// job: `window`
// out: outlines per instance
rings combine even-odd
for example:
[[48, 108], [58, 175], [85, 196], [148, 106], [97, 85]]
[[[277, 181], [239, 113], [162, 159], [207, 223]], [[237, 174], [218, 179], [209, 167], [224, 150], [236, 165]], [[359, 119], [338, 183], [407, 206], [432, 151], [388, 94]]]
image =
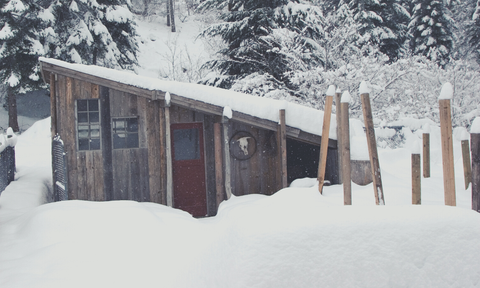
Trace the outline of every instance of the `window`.
[[191, 129], [175, 129], [173, 133], [174, 143], [174, 161], [183, 160], [191, 160], [200, 159], [200, 146], [199, 131], [196, 127]]
[[78, 150], [100, 150], [100, 124], [99, 99], [85, 99], [76, 101], [77, 115], [77, 130]]
[[138, 131], [138, 119], [135, 117], [131, 117], [129, 118], [116, 118], [112, 119], [113, 143], [113, 149], [135, 148], [139, 148]]

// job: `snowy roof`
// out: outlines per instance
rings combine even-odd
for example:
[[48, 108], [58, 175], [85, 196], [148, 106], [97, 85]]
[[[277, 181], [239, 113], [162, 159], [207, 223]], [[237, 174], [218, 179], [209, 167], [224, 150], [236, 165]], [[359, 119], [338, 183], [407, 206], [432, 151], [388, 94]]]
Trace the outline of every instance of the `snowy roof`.
[[[59, 67], [127, 85], [150, 91], [160, 91], [159, 95], [153, 96], [154, 93], [147, 94], [162, 100], [167, 91], [172, 96], [171, 100], [174, 105], [176, 100], [181, 102], [183, 98], [203, 102], [207, 104], [220, 107], [217, 115], [222, 115], [224, 107], [229, 107], [233, 112], [233, 116], [232, 120], [236, 120], [236, 114], [242, 113], [243, 114], [279, 123], [279, 109], [285, 109], [286, 113], [286, 126], [299, 129], [310, 134], [321, 136], [322, 132], [323, 118], [323, 111], [301, 105], [280, 100], [260, 97], [214, 87], [197, 84], [163, 80], [137, 75], [130, 71], [121, 71], [93, 65], [73, 64], [58, 60], [40, 57], [39, 59], [43, 72], [50, 69], [44, 64], [50, 64]], [[336, 124], [335, 117], [332, 117], [329, 135], [329, 139], [336, 139]]]

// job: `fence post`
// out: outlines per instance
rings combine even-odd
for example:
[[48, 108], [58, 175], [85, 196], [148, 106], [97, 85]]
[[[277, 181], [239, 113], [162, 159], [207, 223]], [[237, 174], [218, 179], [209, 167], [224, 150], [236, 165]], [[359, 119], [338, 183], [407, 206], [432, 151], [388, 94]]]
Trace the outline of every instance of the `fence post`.
[[373, 118], [369, 96], [370, 91], [367, 83], [363, 81], [360, 86], [360, 91], [362, 104], [362, 108], [364, 117], [364, 123], [366, 130], [367, 142], [370, 160], [371, 168], [373, 179], [374, 195], [375, 193], [376, 203], [378, 205], [385, 205], [380, 169], [376, 142], [375, 133], [373, 122]]
[[411, 157], [412, 171], [412, 204], [415, 205], [420, 205], [421, 203], [421, 169], [420, 165], [421, 161], [420, 153], [421, 152], [416, 150], [418, 145], [415, 145], [415, 149], [412, 153]]
[[472, 174], [470, 156], [470, 149], [469, 140], [467, 139], [461, 141], [462, 151], [463, 165], [464, 173], [464, 177], [465, 189], [468, 189], [468, 187], [471, 182], [471, 178]]
[[339, 123], [336, 124], [341, 127], [340, 131], [341, 143], [341, 148], [340, 153], [342, 162], [340, 162], [342, 167], [342, 172], [344, 192], [344, 205], [352, 205], [351, 184], [351, 167], [350, 146], [349, 123], [349, 104], [351, 97], [348, 91], [346, 91], [342, 94], [340, 107], [341, 113], [341, 119]]
[[[335, 93], [336, 118], [337, 128], [337, 148], [339, 152], [341, 147], [343, 146], [342, 139], [343, 135], [342, 134], [342, 130], [343, 128], [341, 124], [343, 111], [342, 108], [342, 95], [341, 91], [338, 87]], [[339, 180], [339, 184], [343, 184], [343, 172], [341, 167], [338, 172]], [[337, 159], [340, 166], [343, 162], [342, 158], [343, 156], [341, 152], [338, 153], [338, 157]]]
[[427, 133], [423, 133], [423, 177], [425, 178], [429, 178], [430, 176], [430, 135], [427, 131]]
[[332, 106], [333, 102], [333, 97], [335, 93], [335, 85], [330, 85], [327, 91], [326, 96], [324, 113], [324, 117], [322, 131], [320, 151], [319, 160], [318, 174], [317, 178], [319, 182], [318, 187], [319, 192], [322, 193], [325, 177], [326, 165], [328, 149], [329, 133], [331, 117]]
[[439, 99], [439, 108], [441, 132], [442, 153], [443, 173], [444, 183], [445, 205], [456, 206], [455, 181], [454, 169], [453, 150], [452, 132], [451, 109], [451, 100], [453, 96], [453, 86], [448, 82], [443, 85]]
[[472, 209], [480, 213], [480, 116], [474, 119], [472, 124], [470, 133], [471, 141], [472, 165]]
[[280, 169], [281, 179], [280, 188], [282, 189], [288, 187], [287, 168], [287, 162], [286, 131], [286, 113], [285, 109], [279, 109], [279, 124], [278, 128], [279, 144]]

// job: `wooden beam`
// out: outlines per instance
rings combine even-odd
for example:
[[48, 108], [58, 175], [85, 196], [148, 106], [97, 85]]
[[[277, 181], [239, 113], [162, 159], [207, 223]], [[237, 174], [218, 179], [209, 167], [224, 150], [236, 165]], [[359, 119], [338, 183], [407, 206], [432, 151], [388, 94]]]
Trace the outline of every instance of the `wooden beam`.
[[215, 161], [215, 172], [216, 194], [216, 200], [217, 208], [224, 199], [224, 186], [223, 171], [222, 142], [221, 127], [221, 123], [214, 123], [214, 139]]
[[425, 178], [429, 178], [430, 176], [430, 134], [428, 133], [423, 133], [423, 177]]
[[471, 133], [471, 142], [472, 164], [472, 209], [478, 212], [480, 212], [480, 133]]
[[287, 158], [286, 135], [286, 120], [285, 109], [281, 109], [280, 111], [279, 109], [279, 123], [278, 127], [279, 143], [279, 152], [280, 166], [279, 168], [281, 172], [281, 183], [280, 188], [286, 188], [288, 185], [287, 180]]
[[56, 77], [54, 74], [50, 74], [50, 96], [51, 124], [51, 131], [52, 139], [57, 134], [57, 130], [56, 126], [57, 122], [56, 103]]
[[[342, 147], [342, 135], [343, 135], [341, 131], [342, 128], [340, 124], [342, 120], [342, 112], [343, 112], [341, 108], [341, 97], [342, 95], [338, 90], [335, 94], [336, 117], [337, 129], [336, 128], [337, 135], [337, 141], [338, 147]], [[343, 173], [342, 169], [339, 169], [338, 173], [339, 179], [339, 184], [343, 184]], [[338, 153], [338, 163], [343, 163], [342, 158], [343, 157], [342, 152]]]
[[318, 170], [318, 174], [317, 178], [319, 182], [318, 187], [319, 192], [322, 193], [325, 177], [326, 166], [328, 150], [328, 143], [330, 126], [332, 106], [333, 104], [333, 96], [326, 95], [325, 106], [323, 125], [322, 132], [322, 139], [320, 149], [319, 163]]
[[412, 204], [415, 205], [420, 205], [421, 203], [421, 174], [420, 169], [421, 171], [420, 164], [421, 160], [420, 158], [420, 154], [415, 153], [411, 155], [411, 159], [412, 187]]
[[339, 154], [342, 154], [341, 168], [343, 177], [344, 197], [344, 205], [352, 205], [351, 184], [351, 163], [350, 146], [349, 123], [349, 103], [340, 103], [341, 114], [340, 112], [341, 117], [340, 122], [336, 124], [341, 127], [340, 131], [341, 135], [342, 143]]
[[463, 164], [464, 174], [464, 179], [465, 189], [468, 189], [468, 187], [471, 182], [472, 171], [471, 171], [470, 150], [469, 140], [463, 140], [461, 141], [462, 151]]
[[167, 193], [166, 197], [167, 206], [172, 207], [174, 206], [173, 199], [174, 199], [173, 194], [173, 174], [172, 168], [173, 170], [172, 160], [171, 139], [170, 114], [170, 107], [166, 105], [165, 110], [165, 121], [166, 153], [166, 171], [167, 177], [166, 182], [166, 189]]
[[231, 179], [231, 162], [230, 153], [229, 146], [230, 148], [229, 141], [229, 120], [227, 117], [223, 117], [223, 122], [222, 120], [223, 128], [224, 151], [225, 167], [225, 190], [227, 198], [228, 199], [230, 199], [232, 194]]
[[367, 142], [370, 160], [373, 183], [374, 192], [377, 205], [385, 205], [384, 197], [383, 192], [383, 187], [381, 177], [379, 161], [374, 128], [373, 122], [373, 118], [370, 101], [369, 93], [361, 94], [362, 107], [364, 118], [364, 122], [366, 130]]
[[439, 107], [441, 135], [442, 151], [443, 172], [444, 184], [445, 204], [451, 206], [456, 206], [455, 179], [454, 170], [453, 147], [452, 131], [451, 112], [451, 108], [450, 99], [439, 99]]

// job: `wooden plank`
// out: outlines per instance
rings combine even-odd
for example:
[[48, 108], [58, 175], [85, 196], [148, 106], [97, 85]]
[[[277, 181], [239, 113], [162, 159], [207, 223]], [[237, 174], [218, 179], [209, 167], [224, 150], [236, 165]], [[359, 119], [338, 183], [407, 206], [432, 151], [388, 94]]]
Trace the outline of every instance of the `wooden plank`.
[[445, 204], [451, 206], [456, 206], [455, 178], [454, 171], [453, 146], [452, 132], [451, 109], [450, 99], [440, 99], [439, 102], [440, 125], [441, 131], [442, 154], [444, 186]]
[[412, 204], [415, 205], [420, 205], [421, 203], [421, 171], [420, 162], [421, 164], [420, 154], [412, 154], [411, 157], [411, 161], [412, 169], [411, 167], [412, 179]]
[[[61, 136], [65, 144], [65, 149], [67, 154], [69, 167], [76, 167], [72, 169], [77, 169], [77, 172], [84, 172], [82, 171], [78, 171], [79, 164], [77, 162], [76, 128], [75, 101], [73, 93], [72, 79], [68, 77], [64, 77], [65, 89], [64, 87], [63, 95], [59, 95], [59, 99], [63, 104], [59, 107], [61, 110], [61, 119], [57, 119], [63, 124], [63, 132]], [[76, 173], [69, 173], [69, 195], [69, 199], [82, 199], [78, 193], [81, 191], [78, 187], [84, 184], [77, 181], [79, 180]], [[74, 198], [70, 198], [71, 193]]]
[[[136, 107], [138, 118], [138, 129], [139, 144], [139, 148], [147, 148], [147, 101], [151, 101], [148, 103], [151, 107], [152, 105], [151, 100], [144, 98], [135, 97]], [[150, 120], [152, 121], [156, 120], [151, 118], [150, 116]], [[152, 124], [157, 122], [150, 122]]]
[[93, 156], [95, 171], [95, 177], [94, 188], [95, 192], [93, 200], [98, 201], [104, 201], [106, 200], [104, 190], [104, 180], [103, 159], [103, 152], [100, 150], [96, 150], [98, 151], [93, 151]]
[[148, 100], [146, 107], [146, 120], [144, 124], [147, 137], [146, 138], [148, 153], [148, 170], [150, 193], [150, 201], [157, 203], [162, 203], [162, 192], [160, 180], [161, 169], [160, 164], [160, 144], [161, 140], [159, 136], [160, 134], [160, 127], [156, 127], [159, 125], [159, 101], [154, 101]]
[[51, 121], [51, 135], [53, 139], [57, 133], [56, 127], [57, 121], [56, 106], [56, 85], [55, 76], [54, 74], [50, 74], [50, 101]]
[[231, 169], [232, 169], [230, 156], [229, 139], [230, 135], [229, 134], [229, 125], [230, 125], [229, 121], [227, 117], [223, 117], [222, 121], [223, 127], [223, 133], [224, 151], [223, 153], [225, 161], [225, 184], [224, 186], [227, 199], [231, 199], [230, 198], [232, 194], [231, 175]]
[[[335, 95], [336, 116], [337, 130], [336, 128], [337, 136], [337, 141], [338, 147], [342, 147], [342, 139], [343, 133], [342, 135], [341, 128], [343, 128], [340, 124], [342, 119], [341, 98], [342, 94], [340, 92], [336, 92]], [[343, 175], [342, 169], [339, 169], [338, 176], [339, 180], [339, 184], [343, 184], [343, 180], [342, 173]], [[338, 153], [338, 163], [343, 163], [342, 158], [343, 157], [342, 153]]]
[[174, 203], [173, 202], [174, 197], [173, 196], [173, 178], [172, 154], [171, 145], [170, 112], [170, 107], [165, 107], [165, 129], [166, 149], [165, 153], [166, 157], [166, 198], [167, 206], [173, 207]]
[[342, 139], [340, 148], [341, 150], [339, 154], [342, 154], [341, 161], [342, 159], [341, 165], [342, 169], [344, 194], [344, 205], [352, 205], [351, 184], [351, 163], [350, 146], [349, 123], [349, 103], [340, 103], [341, 117], [340, 122], [336, 123], [342, 128], [338, 130], [340, 130], [341, 136], [340, 138]]
[[96, 172], [94, 158], [94, 151], [88, 151], [86, 152], [85, 153], [85, 184], [86, 182], [85, 194], [86, 200], [94, 201], [96, 197], [94, 196], [96, 195], [95, 190], [95, 176]]
[[318, 174], [317, 178], [319, 182], [318, 187], [319, 192], [322, 193], [325, 177], [326, 164], [327, 160], [328, 146], [328, 142], [330, 126], [332, 106], [333, 102], [333, 96], [326, 95], [325, 106], [323, 125], [322, 132], [322, 140], [320, 148], [319, 165], [318, 170]]
[[219, 204], [224, 200], [224, 192], [223, 171], [223, 167], [222, 146], [221, 123], [214, 123], [214, 135], [215, 157], [215, 172], [216, 194], [216, 203], [218, 208]]
[[472, 165], [472, 209], [475, 211], [480, 212], [480, 134], [476, 133], [470, 133], [471, 141]]
[[385, 205], [382, 182], [377, 148], [374, 128], [373, 121], [373, 117], [371, 107], [369, 93], [361, 94], [362, 108], [364, 117], [364, 121], [366, 132], [368, 149], [369, 153], [371, 169], [373, 181], [373, 185], [376, 202], [377, 205]]
[[167, 175], [166, 145], [166, 140], [165, 113], [165, 109], [160, 107], [160, 103], [158, 106], [158, 115], [159, 131], [160, 163], [160, 169], [158, 170], [160, 177], [160, 192], [161, 190], [160, 200], [161, 201], [157, 203], [166, 204], [166, 191]]
[[[217, 211], [216, 187], [215, 174], [215, 166], [214, 129], [214, 117], [209, 115], [204, 115], [202, 112], [203, 124], [204, 134], [205, 166], [206, 180], [205, 184], [206, 184], [207, 215], [210, 216], [216, 215]], [[197, 115], [196, 120], [201, 118]]]
[[472, 176], [471, 168], [469, 140], [463, 140], [461, 141], [462, 151], [463, 166], [464, 172], [464, 179], [465, 189], [468, 189], [468, 187], [471, 182], [471, 174]]
[[101, 139], [102, 149], [103, 171], [103, 183], [104, 187], [103, 192], [104, 196], [104, 200], [113, 200], [114, 195], [113, 192], [113, 173], [112, 150], [111, 125], [110, 118], [110, 103], [109, 88], [102, 86], [99, 87], [101, 114], [100, 112], [101, 120]]
[[429, 178], [430, 176], [430, 134], [428, 133], [423, 133], [423, 177], [425, 178]]
[[286, 135], [286, 118], [285, 109], [281, 109], [279, 112], [279, 133], [280, 141], [279, 140], [280, 145], [279, 147], [280, 155], [279, 153], [280, 160], [281, 166], [280, 164], [281, 176], [281, 188], [285, 188], [288, 186], [287, 181], [287, 158]]
[[76, 199], [83, 200], [88, 200], [87, 192], [86, 173], [86, 152], [82, 151], [76, 153], [77, 157], [77, 171], [76, 175], [75, 175], [77, 179], [76, 184], [77, 182], [76, 189]]

